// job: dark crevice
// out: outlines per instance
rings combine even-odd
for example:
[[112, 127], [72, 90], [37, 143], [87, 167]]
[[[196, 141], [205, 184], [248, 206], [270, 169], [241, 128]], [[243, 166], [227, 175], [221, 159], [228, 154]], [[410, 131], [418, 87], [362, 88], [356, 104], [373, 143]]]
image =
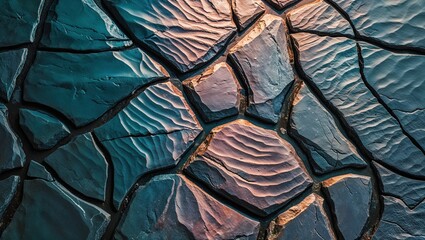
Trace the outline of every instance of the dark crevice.
[[62, 48], [42, 47], [38, 47], [37, 51], [53, 52], [64, 53], [83, 54], [101, 53], [106, 52], [115, 52], [128, 50], [132, 49], [136, 49], [136, 47], [132, 44], [129, 46], [115, 47], [111, 49], [97, 49], [79, 50]]

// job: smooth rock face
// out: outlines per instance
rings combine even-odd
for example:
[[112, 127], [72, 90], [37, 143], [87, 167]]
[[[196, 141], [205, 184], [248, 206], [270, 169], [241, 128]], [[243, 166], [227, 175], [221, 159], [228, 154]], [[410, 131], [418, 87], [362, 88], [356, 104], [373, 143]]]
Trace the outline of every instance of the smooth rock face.
[[275, 8], [278, 10], [283, 10], [283, 9], [291, 4], [298, 2], [300, 0], [265, 0]]
[[265, 8], [264, 3], [260, 0], [232, 0], [232, 7], [239, 30], [243, 30], [265, 12]]
[[240, 103], [240, 94], [241, 88], [231, 69], [225, 62], [218, 64], [202, 73], [202, 74], [191, 79], [184, 81], [183, 85], [196, 108], [206, 122], [210, 122], [234, 115], [238, 114]]
[[330, 5], [322, 0], [318, 0], [308, 4], [303, 5], [295, 9], [290, 11], [287, 15], [288, 22], [291, 29], [296, 32], [308, 31], [315, 32], [333, 34], [342, 34], [352, 36], [354, 36], [354, 33], [351, 27], [349, 22], [334, 8]]
[[68, 136], [69, 136], [70, 132], [68, 128], [58, 119], [44, 112], [36, 110], [25, 109], [21, 108], [19, 111], [19, 122], [21, 127], [35, 149], [44, 150], [49, 149], [56, 145], [59, 141]]
[[258, 127], [244, 120], [237, 120], [228, 124], [213, 129], [208, 142], [201, 146], [194, 158], [185, 169], [188, 173], [206, 184], [215, 191], [251, 211], [263, 216], [267, 215], [288, 202], [310, 186], [312, 182], [294, 149], [290, 144], [279, 137], [275, 132]]
[[90, 133], [86, 133], [75, 138], [65, 145], [59, 148], [45, 159], [46, 163], [55, 170], [60, 178], [76, 190], [87, 196], [103, 201], [105, 200], [106, 183], [108, 175], [108, 164], [98, 148], [94, 143], [94, 141]]
[[115, 236], [116, 239], [173, 239], [177, 240], [192, 239], [237, 239], [256, 240], [259, 229], [259, 223], [244, 216], [222, 204], [207, 194], [184, 177], [180, 175], [162, 175], [153, 178], [146, 185], [141, 187], [135, 192], [135, 196], [130, 203], [119, 224]]
[[389, 170], [383, 166], [375, 162], [374, 163], [375, 169], [376, 169], [381, 182], [381, 187], [383, 194], [397, 197], [405, 203], [409, 208], [413, 208], [425, 200], [425, 181], [412, 179], [407, 177], [402, 176]]
[[181, 72], [186, 72], [199, 66], [205, 63], [215, 56], [220, 50], [224, 48], [230, 37], [234, 35], [236, 28], [232, 20], [232, 14], [230, 5], [227, 0], [150, 0], [138, 1], [116, 0], [107, 0], [106, 3], [113, 11], [117, 12], [137, 39], [167, 60]]
[[24, 43], [28, 43], [34, 41], [36, 28], [40, 20], [41, 11], [44, 4], [44, 0], [33, 0], [29, 1], [25, 0], [0, 0], [0, 27], [0, 47], [4, 47], [16, 45]]
[[22, 202], [16, 211], [11, 222], [2, 235], [2, 239], [10, 240], [21, 239], [67, 239], [71, 240], [76, 239], [100, 239], [104, 233], [107, 226], [110, 220], [110, 215], [101, 209], [76, 197], [62, 186], [55, 182], [49, 182], [38, 179], [36, 180], [26, 180], [24, 184], [24, 190]]
[[331, 178], [323, 182], [322, 185], [331, 209], [335, 218], [337, 228], [345, 240], [346, 239], [360, 239], [365, 229], [365, 226], [368, 221], [372, 197], [372, 190], [373, 192], [372, 184], [369, 177], [351, 174], [349, 174]]
[[42, 39], [40, 44], [42, 47], [79, 50], [104, 50], [131, 45], [131, 41], [119, 29], [115, 24], [99, 7], [94, 0], [55, 0], [48, 12]]
[[79, 54], [55, 52], [38, 52], [34, 63], [28, 74], [24, 87], [24, 101], [39, 103], [51, 107], [62, 113], [67, 117], [77, 126], [83, 126], [95, 120], [120, 101], [127, 97], [135, 90], [147, 84], [161, 79], [165, 79], [168, 75], [162, 67], [152, 60], [144, 53], [137, 49], [116, 52], [106, 52], [86, 54]]
[[323, 198], [315, 194], [311, 194], [300, 203], [292, 207], [280, 215], [269, 224], [267, 240], [278, 240], [311, 239], [336, 240], [335, 234], [333, 233], [331, 225], [323, 206]]
[[20, 181], [20, 177], [18, 176], [12, 176], [0, 181], [0, 217], [4, 217], [3, 216], [6, 210], [15, 196], [18, 189], [18, 185]]
[[114, 169], [114, 191], [113, 196], [115, 208], [119, 208], [126, 194], [141, 176], [151, 171], [176, 165], [182, 155], [191, 145], [202, 129], [181, 93], [170, 81], [165, 83], [157, 84], [149, 87], [136, 98], [131, 101], [129, 105], [108, 122], [94, 131], [111, 156]]
[[366, 162], [359, 156], [354, 145], [345, 137], [336, 123], [333, 116], [325, 109], [305, 85], [303, 85], [297, 95], [295, 99], [290, 117], [290, 135], [294, 137], [306, 151], [308, 154], [314, 171], [319, 174], [322, 174], [349, 167], [354, 167], [358, 168], [367, 166]]
[[424, 26], [425, 12], [425, 5], [423, 1], [403, 0], [375, 0], [371, 1], [365, 0], [333, 0], [336, 4], [346, 12], [360, 35], [371, 38], [382, 43], [392, 45], [405, 46], [425, 49], [425, 30]]
[[0, 104], [0, 144], [1, 148], [0, 155], [0, 173], [9, 170], [22, 167], [25, 161], [25, 154], [22, 148], [22, 144], [13, 131], [10, 126], [8, 120], [8, 111], [5, 105]]
[[366, 80], [378, 94], [383, 101], [392, 111], [396, 115], [404, 129], [408, 133], [425, 149], [425, 78], [421, 76], [425, 76], [425, 56], [421, 55], [394, 53], [366, 43], [361, 43], [361, 50], [364, 62], [364, 75]]
[[318, 89], [328, 103], [336, 109], [341, 118], [357, 136], [373, 159], [412, 176], [425, 176], [425, 156], [402, 131], [399, 124], [372, 94], [361, 79], [355, 42], [349, 39], [336, 37], [320, 37], [316, 35], [304, 33], [292, 34], [298, 52], [300, 65], [309, 82]]
[[43, 180], [51, 182], [55, 180], [53, 178], [51, 175], [46, 169], [43, 165], [32, 160], [30, 163], [29, 168], [27, 174], [27, 176], [34, 178], [36, 178], [43, 179]]
[[21, 71], [25, 63], [26, 58], [27, 54], [27, 49], [20, 49], [18, 50], [13, 50], [0, 53], [0, 99], [4, 101], [9, 101], [15, 88], [17, 78]]
[[229, 55], [231, 59], [236, 65], [249, 89], [249, 104], [247, 110], [248, 114], [268, 122], [275, 123], [278, 121], [284, 97], [286, 93], [293, 81], [294, 77], [287, 49], [287, 44], [283, 21], [280, 17], [274, 16], [268, 14], [261, 18], [255, 27], [235, 46], [230, 51]]
[[382, 215], [381, 220], [373, 238], [379, 240], [391, 240], [408, 239], [421, 240], [425, 239], [425, 202], [421, 202], [419, 205], [412, 209], [410, 209], [400, 200], [394, 197], [388, 196], [383, 196], [384, 202], [384, 210]]

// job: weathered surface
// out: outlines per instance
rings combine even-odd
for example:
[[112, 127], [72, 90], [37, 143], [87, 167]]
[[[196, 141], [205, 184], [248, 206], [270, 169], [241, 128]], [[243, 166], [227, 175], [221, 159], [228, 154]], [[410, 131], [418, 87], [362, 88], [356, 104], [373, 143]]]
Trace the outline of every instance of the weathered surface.
[[381, 187], [383, 194], [397, 197], [405, 203], [409, 208], [413, 208], [425, 200], [425, 181], [412, 179], [407, 177], [402, 176], [389, 170], [383, 166], [375, 162], [374, 161], [374, 165], [381, 182]]
[[294, 76], [288, 53], [286, 37], [282, 18], [268, 14], [261, 18], [256, 26], [235, 46], [230, 51], [230, 58], [235, 64], [249, 89], [249, 101], [247, 111], [248, 114], [268, 122], [275, 123], [278, 121], [284, 97], [292, 82], [293, 82]]
[[405, 0], [395, 0], [391, 1], [385, 0], [375, 0], [371, 1], [365, 0], [333, 0], [340, 8], [347, 13], [360, 35], [371, 38], [384, 44], [395, 45], [403, 47], [412, 47], [425, 49], [425, 30], [424, 26], [425, 12], [425, 5], [423, 1]]
[[11, 128], [8, 121], [8, 111], [5, 105], [0, 104], [0, 144], [1, 148], [0, 153], [0, 173], [9, 170], [17, 168], [22, 167], [25, 161], [25, 154], [22, 148], [22, 144]]
[[90, 133], [86, 133], [75, 138], [65, 145], [59, 148], [46, 158], [46, 163], [55, 170], [60, 178], [66, 183], [76, 190], [87, 196], [103, 201], [105, 200], [106, 183], [108, 175], [108, 164], [96, 145]]
[[329, 34], [341, 34], [350, 36], [354, 36], [354, 33], [351, 27], [349, 22], [334, 8], [323, 0], [318, 0], [302, 6], [290, 11], [287, 15], [289, 26], [293, 31], [308, 31]]
[[35, 149], [44, 150], [49, 149], [56, 145], [59, 141], [68, 136], [69, 136], [70, 132], [68, 128], [58, 119], [44, 112], [36, 110], [25, 109], [21, 108], [19, 112], [19, 122], [21, 127]]
[[349, 167], [367, 167], [366, 163], [358, 154], [355, 147], [343, 134], [335, 121], [333, 116], [324, 108], [307, 87], [303, 84], [295, 99], [290, 117], [290, 128], [289, 134], [294, 137], [307, 152], [314, 171], [319, 174], [322, 174]]
[[400, 200], [394, 197], [388, 196], [384, 196], [384, 210], [378, 227], [373, 239], [381, 240], [385, 240], [414, 239], [421, 240], [425, 239], [425, 202], [421, 202], [419, 205], [412, 209], [410, 209]]
[[238, 114], [240, 103], [240, 94], [241, 88], [230, 67], [225, 63], [220, 63], [207, 70], [200, 75], [182, 82], [192, 102], [205, 121], [209, 122], [222, 119], [223, 118]]
[[244, 120], [237, 120], [228, 124], [213, 129], [208, 142], [201, 146], [193, 160], [187, 166], [186, 171], [209, 186], [220, 194], [260, 215], [265, 216], [287, 203], [306, 189], [312, 184], [312, 180], [307, 174], [298, 156], [292, 146], [278, 136], [275, 132], [258, 127]]
[[12, 1], [8, 0], [0, 0], [0, 27], [0, 47], [12, 46], [24, 43], [28, 43], [34, 41], [36, 28], [40, 20], [40, 15], [44, 4], [44, 0], [36, 0], [32, 1], [20, 0], [16, 0]]
[[32, 160], [30, 163], [27, 174], [27, 176], [34, 178], [36, 178], [43, 179], [43, 180], [51, 182], [55, 180], [53, 178], [51, 175], [46, 169], [43, 165]]
[[120, 101], [127, 97], [135, 90], [147, 84], [167, 77], [168, 75], [163, 68], [138, 49], [116, 52], [106, 52], [86, 54], [79, 54], [55, 52], [38, 52], [34, 63], [27, 77], [24, 87], [24, 100], [39, 103], [53, 108], [64, 114], [67, 117], [77, 126], [83, 126], [95, 120]]
[[425, 156], [402, 131], [399, 124], [372, 94], [361, 79], [355, 42], [349, 39], [337, 37], [321, 37], [316, 35], [304, 33], [292, 34], [298, 53], [298, 60], [308, 81], [319, 90], [324, 99], [338, 112], [339, 116], [360, 140], [364, 147], [374, 160], [381, 162], [407, 174], [425, 177]]
[[129, 190], [140, 177], [148, 172], [176, 165], [182, 155], [191, 145], [202, 129], [181, 93], [171, 82], [167, 82], [150, 86], [136, 98], [116, 116], [104, 125], [94, 131], [111, 156], [114, 169], [114, 191], [113, 195], [115, 208], [118, 208]]
[[42, 47], [66, 49], [81, 50], [104, 50], [132, 45], [130, 40], [126, 37], [110, 18], [103, 12], [95, 2], [95, 0], [55, 0], [50, 9], [46, 20], [42, 38], [40, 44]]
[[300, 203], [292, 207], [280, 215], [269, 224], [267, 239], [270, 240], [289, 240], [300, 239], [311, 240], [315, 239], [332, 240], [336, 240], [336, 237], [332, 230], [331, 224], [325, 212], [323, 205], [323, 198], [315, 194], [311, 194]]
[[243, 30], [265, 12], [265, 8], [264, 3], [260, 0], [232, 0], [232, 8], [239, 30], [241, 31]]
[[392, 111], [396, 115], [404, 129], [408, 133], [425, 149], [425, 78], [420, 76], [425, 76], [425, 56], [421, 55], [394, 53], [366, 43], [361, 43], [361, 50], [364, 63], [364, 73], [365, 79], [373, 88], [378, 93], [380, 98]]
[[236, 27], [232, 20], [232, 14], [230, 5], [227, 0], [153, 0], [137, 1], [115, 0], [107, 0], [106, 3], [113, 11], [117, 12], [137, 39], [165, 58], [168, 62], [176, 67], [180, 72], [186, 72], [195, 68], [205, 63], [215, 56], [219, 51], [225, 47], [228, 40], [236, 32]]
[[286, 7], [290, 5], [299, 1], [301, 0], [265, 0], [275, 8], [278, 10], [282, 10]]
[[259, 228], [259, 223], [250, 219], [227, 207], [208, 195], [198, 187], [180, 175], [163, 175], [152, 178], [146, 185], [139, 188], [136, 193], [117, 228], [115, 239], [173, 239], [177, 240], [192, 239], [248, 239], [256, 240]]
[[0, 182], [0, 217], [4, 217], [3, 216], [6, 210], [10, 204], [16, 194], [18, 189], [18, 185], [20, 181], [20, 177], [18, 176], [11, 176], [1, 181]]
[[25, 63], [26, 58], [27, 54], [27, 49], [20, 49], [18, 50], [13, 50], [0, 53], [0, 99], [4, 101], [9, 101], [15, 88], [17, 78], [21, 71]]
[[62, 186], [55, 182], [47, 182], [40, 179], [34, 180], [26, 180], [24, 184], [24, 191], [21, 205], [17, 209], [11, 222], [2, 235], [2, 239], [8, 240], [23, 239], [88, 239], [100, 239], [102, 236], [110, 220], [110, 215], [101, 209], [76, 197]]
[[369, 177], [351, 174], [345, 175], [334, 177], [327, 180], [322, 183], [323, 189], [326, 195], [336, 222], [336, 226], [344, 239], [360, 239], [366, 227], [365, 226], [369, 219], [369, 213], [371, 205], [373, 187]]

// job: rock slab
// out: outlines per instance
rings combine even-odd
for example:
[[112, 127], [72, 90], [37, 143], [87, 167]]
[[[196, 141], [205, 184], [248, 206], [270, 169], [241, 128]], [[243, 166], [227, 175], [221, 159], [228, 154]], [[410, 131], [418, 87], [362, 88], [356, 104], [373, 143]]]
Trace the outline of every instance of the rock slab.
[[16, 84], [17, 78], [21, 72], [23, 67], [25, 63], [28, 50], [26, 49], [13, 50], [0, 53], [0, 99], [7, 102], [10, 101], [12, 95]]
[[233, 13], [235, 17], [237, 25], [240, 31], [244, 30], [246, 28], [260, 16], [265, 12], [265, 7], [264, 3], [260, 0], [232, 0], [232, 7]]
[[18, 185], [20, 182], [20, 177], [18, 176], [11, 176], [1, 181], [0, 182], [0, 217], [3, 218], [3, 216], [16, 194], [18, 190]]

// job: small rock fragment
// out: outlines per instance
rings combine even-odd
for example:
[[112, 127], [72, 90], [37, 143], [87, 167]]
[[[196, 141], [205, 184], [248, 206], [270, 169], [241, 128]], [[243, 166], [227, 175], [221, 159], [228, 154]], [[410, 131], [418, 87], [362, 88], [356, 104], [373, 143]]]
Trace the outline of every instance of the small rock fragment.
[[17, 78], [21, 71], [25, 63], [28, 50], [26, 49], [21, 49], [17, 50], [13, 50], [0, 53], [0, 99], [1, 99], [7, 102], [10, 101], [13, 92], [15, 88]]
[[17, 192], [19, 181], [20, 183], [20, 177], [18, 176], [12, 176], [0, 181], [0, 218], [2, 218], [4, 214]]
[[240, 102], [240, 86], [230, 68], [226, 63], [220, 63], [209, 69], [200, 75], [191, 79], [184, 81], [183, 85], [186, 89], [190, 98], [197, 109], [206, 122], [210, 122], [234, 115], [238, 114]]
[[261, 15], [265, 12], [265, 8], [264, 3], [260, 0], [232, 0], [232, 7], [236, 20], [236, 22], [240, 31], [244, 30], [244, 29], [254, 21]]
[[44, 166], [39, 163], [32, 160], [30, 163], [29, 168], [27, 174], [27, 176], [34, 178], [36, 178], [43, 179], [43, 180], [51, 182], [55, 180], [53, 178], [51, 175]]
[[44, 150], [49, 149], [53, 147], [61, 140], [66, 137], [70, 135], [70, 131], [61, 121], [54, 117], [44, 112], [35, 110], [25, 109], [20, 109], [19, 114], [19, 122], [21, 127], [35, 149]]

